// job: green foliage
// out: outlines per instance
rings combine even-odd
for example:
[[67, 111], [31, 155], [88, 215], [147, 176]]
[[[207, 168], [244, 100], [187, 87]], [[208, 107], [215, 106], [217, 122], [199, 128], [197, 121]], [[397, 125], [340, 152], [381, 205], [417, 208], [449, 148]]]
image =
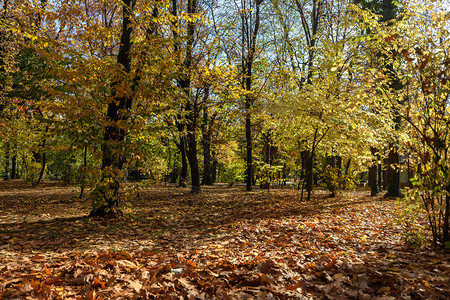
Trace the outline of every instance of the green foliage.
[[419, 247], [423, 245], [427, 245], [428, 243], [427, 236], [429, 236], [428, 232], [423, 229], [424, 228], [418, 225], [416, 223], [415, 226], [410, 226], [410, 231], [405, 235], [404, 240], [406, 244], [412, 247]]
[[446, 186], [449, 179], [447, 174], [443, 173], [439, 166], [430, 161], [426, 164], [422, 165], [422, 170], [416, 174], [412, 180], [413, 188], [407, 191], [403, 202], [406, 204], [405, 215], [413, 218], [421, 215], [425, 215], [428, 221], [434, 244], [443, 246], [447, 242], [443, 240], [444, 232], [445, 213], [446, 205], [446, 198], [448, 194], [446, 190]]
[[235, 185], [234, 184], [239, 182], [243, 182], [245, 178], [244, 169], [245, 171], [245, 163], [239, 160], [235, 160], [237, 161], [228, 162], [224, 162], [220, 163], [219, 168], [219, 181], [227, 183], [231, 186]]
[[270, 185], [278, 176], [279, 172], [281, 172], [283, 168], [283, 166], [271, 165], [266, 163], [262, 163], [258, 168], [258, 169], [256, 173], [257, 181], [262, 187], [267, 187], [265, 188], [269, 189]]
[[357, 186], [357, 178], [352, 174], [343, 174], [339, 168], [331, 166], [332, 165], [327, 165], [323, 171], [321, 175], [327, 187], [330, 192], [335, 193], [338, 189], [351, 190], [355, 189]]

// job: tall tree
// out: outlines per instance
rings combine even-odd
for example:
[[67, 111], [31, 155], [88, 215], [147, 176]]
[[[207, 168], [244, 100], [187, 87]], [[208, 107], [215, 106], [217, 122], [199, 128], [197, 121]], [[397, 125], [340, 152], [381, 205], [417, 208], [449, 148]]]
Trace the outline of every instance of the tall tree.
[[253, 175], [253, 156], [252, 133], [252, 110], [255, 99], [252, 92], [253, 72], [253, 65], [255, 61], [258, 35], [260, 27], [261, 7], [263, 0], [241, 0], [240, 8], [241, 28], [241, 43], [242, 47], [241, 51], [242, 87], [245, 92], [244, 97], [245, 128], [246, 146], [246, 191], [252, 191]]
[[[197, 96], [192, 91], [192, 74], [195, 63], [194, 52], [195, 36], [197, 24], [197, 20], [196, 16], [198, 8], [198, 4], [197, 0], [188, 0], [186, 4], [186, 27], [182, 30], [180, 22], [175, 21], [173, 30], [174, 42], [174, 51], [178, 53], [180, 68], [180, 74], [177, 79], [178, 85], [181, 89], [183, 93], [183, 102], [180, 107], [183, 111], [179, 113], [176, 121], [180, 136], [179, 148], [182, 156], [182, 170], [180, 178], [180, 182], [183, 186], [183, 182], [187, 166], [183, 157], [184, 150], [189, 163], [191, 174], [191, 193], [200, 193], [200, 172], [198, 160], [197, 149], [196, 132], [198, 124], [198, 115], [200, 109]], [[171, 12], [174, 17], [179, 17], [179, 4], [177, 0], [172, 0]], [[178, 32], [185, 32], [184, 36], [180, 36]], [[185, 38], [185, 43], [181, 44], [181, 38]]]
[[[305, 83], [311, 86], [317, 49], [316, 48], [317, 42], [319, 38], [318, 32], [320, 23], [323, 16], [325, 2], [321, 0], [314, 0], [310, 3], [301, 2], [300, 0], [296, 0], [295, 2], [298, 13], [299, 13], [307, 49], [307, 54], [306, 63], [307, 67], [306, 74], [306, 78], [302, 77], [301, 82], [307, 82]], [[320, 133], [320, 128], [316, 127], [314, 130], [312, 145], [308, 150], [310, 151], [306, 156], [305, 175], [306, 189], [308, 194], [307, 199], [311, 199], [311, 193], [313, 189], [313, 169], [317, 146], [327, 133], [328, 129]], [[306, 10], [309, 5], [311, 6], [310, 12]]]
[[105, 214], [112, 213], [119, 208], [119, 192], [120, 184], [124, 176], [122, 170], [126, 159], [123, 147], [123, 143], [127, 135], [127, 129], [124, 125], [130, 117], [129, 112], [133, 102], [133, 96], [130, 90], [130, 81], [128, 80], [131, 70], [131, 54], [133, 26], [132, 27], [133, 11], [136, 1], [134, 0], [124, 0], [122, 6], [122, 24], [119, 50], [117, 56], [117, 62], [121, 69], [117, 77], [111, 85], [112, 95], [111, 101], [108, 105], [106, 116], [106, 125], [104, 129], [102, 152], [102, 177], [101, 181], [104, 185], [100, 191], [101, 201], [107, 202], [94, 208], [90, 215], [93, 216], [104, 216]]

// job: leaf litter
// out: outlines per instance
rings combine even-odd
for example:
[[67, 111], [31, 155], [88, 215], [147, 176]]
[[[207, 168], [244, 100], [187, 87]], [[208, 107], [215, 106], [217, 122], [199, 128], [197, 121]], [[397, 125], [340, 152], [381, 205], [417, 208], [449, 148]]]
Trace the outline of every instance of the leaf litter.
[[246, 192], [221, 186], [205, 188], [199, 196], [189, 195], [188, 190], [167, 186], [150, 187], [142, 190], [138, 198], [130, 200], [121, 219], [111, 220], [87, 219], [88, 209], [77, 200], [73, 189], [49, 184], [34, 189], [11, 186], [0, 188], [0, 299], [234, 299], [450, 299], [450, 258], [448, 253], [423, 246], [414, 248], [405, 244], [404, 237], [409, 228], [396, 221], [401, 207], [392, 200], [369, 196], [365, 191], [346, 193], [336, 198], [328, 198], [318, 191], [311, 202], [301, 202], [299, 192], [286, 189]]

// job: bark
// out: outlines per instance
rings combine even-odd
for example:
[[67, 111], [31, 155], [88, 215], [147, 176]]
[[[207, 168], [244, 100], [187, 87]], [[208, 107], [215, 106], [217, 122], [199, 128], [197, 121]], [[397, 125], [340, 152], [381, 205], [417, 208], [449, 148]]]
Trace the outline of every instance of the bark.
[[10, 174], [11, 179], [15, 179], [17, 178], [16, 174], [17, 176], [17, 155], [18, 154], [14, 153], [11, 159], [11, 176]]
[[202, 182], [203, 185], [212, 185], [214, 184], [213, 177], [213, 166], [211, 152], [211, 144], [210, 140], [206, 139], [206, 141], [204, 136], [203, 142], [204, 166]]
[[378, 162], [377, 165], [377, 174], [378, 188], [381, 193], [382, 187], [383, 189], [382, 174], [382, 165], [381, 156], [378, 152], [377, 157]]
[[[264, 141], [264, 160], [265, 164], [271, 166], [272, 162], [272, 158], [271, 160], [272, 155], [271, 136], [270, 132], [266, 133], [262, 134]], [[267, 178], [268, 182], [261, 184], [261, 188], [263, 189], [267, 189], [268, 192], [270, 188], [270, 182], [272, 179], [269, 174], [265, 175], [262, 176], [267, 176]]]
[[252, 188], [252, 181], [253, 173], [252, 166], [253, 162], [252, 147], [252, 139], [251, 120], [251, 116], [249, 110], [251, 106], [251, 102], [247, 99], [245, 105], [245, 110], [247, 111], [245, 119], [245, 124], [246, 146], [246, 190], [251, 192]]
[[[256, 0], [255, 3], [256, 6], [254, 10], [255, 13], [254, 18], [254, 22], [251, 29], [249, 27], [251, 18], [246, 15], [245, 2], [244, 0], [244, 8], [241, 14], [242, 45], [247, 48], [242, 50], [242, 59], [243, 75], [244, 75], [242, 83], [243, 88], [248, 92], [250, 92], [252, 88], [252, 69], [255, 57], [256, 46], [256, 42], [260, 24], [260, 6], [263, 0]], [[244, 100], [245, 124], [246, 148], [246, 191], [252, 191], [253, 175], [253, 158], [252, 133], [251, 110], [254, 101], [253, 96], [247, 93]]]
[[[328, 184], [328, 188], [331, 193], [330, 197], [335, 197], [336, 195], [336, 187], [334, 183], [333, 183], [331, 179], [330, 182]], [[329, 158], [329, 166], [331, 166], [334, 170], [336, 167], [336, 156], [333, 156]]]
[[[41, 163], [41, 168], [37, 181], [32, 184], [36, 186], [39, 185], [43, 178], [45, 170], [46, 164], [46, 155], [45, 150], [41, 150], [43, 151], [41, 155], [41, 153], [39, 153], [39, 159]], [[42, 149], [44, 149], [46, 145], [46, 141], [47, 141], [45, 136], [48, 132], [49, 128], [47, 125], [44, 132], [44, 137], [38, 147]], [[43, 115], [41, 111], [39, 110], [41, 117], [43, 117]]]
[[102, 204], [91, 211], [90, 216], [113, 216], [118, 212], [119, 202], [119, 193], [120, 183], [123, 179], [121, 174], [125, 161], [123, 145], [127, 132], [123, 126], [129, 118], [128, 111], [131, 107], [133, 99], [131, 93], [118, 92], [119, 86], [126, 80], [126, 74], [130, 73], [131, 69], [131, 57], [130, 53], [131, 47], [131, 38], [133, 30], [132, 23], [132, 12], [135, 0], [124, 0], [122, 6], [122, 31], [118, 55], [117, 56], [117, 62], [123, 70], [125, 74], [120, 74], [121, 78], [112, 83], [113, 100], [108, 104], [106, 119], [108, 122], [104, 129], [103, 143], [102, 148], [102, 182], [106, 183], [107, 191], [101, 194], [104, 199], [100, 199]]
[[[195, 21], [188, 21], [187, 24], [186, 46], [184, 58], [182, 65], [182, 72], [177, 80], [179, 86], [183, 91], [185, 95], [185, 103], [184, 107], [186, 122], [186, 128], [187, 132], [184, 136], [184, 132], [180, 132], [180, 146], [183, 147], [182, 137], [185, 137], [185, 150], [191, 173], [191, 193], [200, 193], [200, 174], [198, 162], [197, 151], [196, 133], [198, 113], [198, 105], [196, 96], [193, 100], [191, 89], [191, 74], [190, 74], [193, 64], [193, 53], [194, 37], [196, 25]], [[187, 7], [187, 14], [195, 14], [197, 11], [197, 0], [188, 0]], [[178, 32], [174, 29], [172, 32], [174, 39], [174, 51], [179, 53], [180, 47]], [[177, 0], [171, 0], [171, 14], [176, 17], [178, 13], [177, 8]], [[177, 22], [173, 20], [173, 26], [177, 27]], [[184, 165], [182, 165], [182, 174], [183, 172]], [[184, 126], [179, 128], [184, 129]], [[180, 176], [181, 181], [182, 176]]]
[[398, 166], [399, 160], [399, 156], [397, 148], [397, 146], [391, 144], [390, 147], [391, 151], [390, 149], [388, 156], [388, 160], [387, 177], [386, 176], [387, 184], [387, 192], [384, 197], [399, 197], [401, 196], [399, 179], [399, 172], [396, 167], [397, 164]]
[[79, 199], [82, 199], [83, 197], [85, 186], [86, 179], [87, 165], [87, 146], [84, 147], [83, 163], [83, 167], [81, 181], [81, 189], [79, 195]]
[[190, 167], [191, 173], [191, 193], [200, 193], [200, 174], [197, 153], [196, 133], [197, 121], [197, 101], [191, 104], [189, 100], [185, 109], [189, 112], [189, 119], [187, 123], [187, 155]]
[[4, 171], [5, 175], [3, 179], [6, 180], [7, 180], [11, 179], [10, 172], [10, 144], [11, 143], [7, 142], [5, 144], [5, 166], [4, 164], [5, 169]]
[[[197, 151], [196, 133], [198, 112], [198, 99], [197, 95], [192, 100], [191, 89], [191, 81], [190, 72], [193, 65], [193, 49], [195, 28], [196, 26], [195, 22], [188, 22], [187, 29], [187, 39], [186, 52], [184, 64], [184, 72], [188, 72], [182, 75], [184, 77], [180, 82], [180, 86], [184, 89], [187, 99], [186, 107], [187, 117], [186, 130], [187, 128], [187, 154], [191, 172], [191, 193], [200, 193], [200, 174], [198, 162]], [[195, 14], [197, 9], [197, 0], [188, 0], [187, 14]]]
[[344, 175], [345, 176], [349, 175], [350, 168], [351, 162], [351, 158], [348, 159], [350, 160], [348, 160], [345, 168]]
[[[178, 187], [185, 187], [187, 179], [188, 171], [187, 148], [187, 141], [185, 131], [185, 123], [180, 114], [178, 114], [175, 122], [179, 135], [179, 142], [177, 146], [180, 152], [181, 158], [181, 168], [180, 173], [178, 179]], [[180, 44], [178, 32], [175, 28], [177, 27], [178, 4], [177, 1], [179, 0], [171, 0], [171, 13], [174, 17], [174, 21], [172, 23], [174, 29], [173, 29], [172, 33], [174, 41], [173, 48], [174, 46], [174, 52], [177, 53], [180, 51]], [[179, 87], [181, 86], [179, 78], [177, 81]], [[183, 110], [183, 106], [180, 104], [180, 110]]]
[[313, 190], [313, 172], [314, 158], [315, 154], [314, 151], [308, 151], [307, 154], [306, 166], [305, 173], [306, 186], [307, 194], [307, 200], [309, 201], [311, 198], [311, 194]]
[[45, 170], [46, 164], [46, 155], [45, 151], [42, 155], [41, 168], [38, 179], [37, 180], [34, 184], [35, 186], [39, 185], [43, 178]]
[[181, 168], [180, 173], [178, 179], [178, 186], [181, 187], [185, 187], [187, 179], [188, 171], [187, 153], [186, 150], [186, 137], [184, 133], [184, 125], [181, 120], [180, 122], [181, 116], [178, 116], [176, 123], [176, 126], [180, 135], [179, 140], [179, 144], [178, 142], [177, 146], [180, 152], [181, 158]]
[[[202, 184], [207, 185], [213, 185], [215, 181], [215, 175], [214, 160], [212, 154], [211, 147], [213, 131], [213, 127], [215, 118], [215, 115], [210, 117], [208, 111], [208, 107], [205, 105], [203, 109], [202, 137], [203, 148], [204, 164], [204, 168], [203, 175]], [[204, 96], [207, 97], [207, 95]]]
[[212, 151], [213, 160], [212, 167], [212, 181], [215, 182], [217, 181], [217, 170], [218, 160], [214, 157], [216, 157], [216, 155], [214, 151]]
[[368, 180], [371, 191], [371, 196], [375, 196], [378, 195], [377, 175], [377, 166], [373, 165], [370, 168], [369, 166], [369, 171]]
[[447, 194], [445, 198], [445, 207], [443, 225], [443, 245], [444, 249], [449, 247], [448, 243], [450, 243], [450, 226], [449, 222], [450, 216], [450, 185], [446, 187]]
[[[378, 177], [377, 175], [378, 167], [374, 160], [372, 163], [373, 163], [371, 167], [369, 167], [369, 185], [371, 189], [371, 196], [375, 196], [379, 194]], [[376, 149], [372, 147], [371, 146], [371, 151], [372, 155], [375, 155], [376, 153]]]
[[304, 150], [302, 151], [301, 152], [301, 170], [299, 183], [297, 189], [300, 190], [301, 188], [301, 200], [303, 200], [303, 191], [305, 186], [306, 178], [306, 168], [308, 156], [308, 151]]

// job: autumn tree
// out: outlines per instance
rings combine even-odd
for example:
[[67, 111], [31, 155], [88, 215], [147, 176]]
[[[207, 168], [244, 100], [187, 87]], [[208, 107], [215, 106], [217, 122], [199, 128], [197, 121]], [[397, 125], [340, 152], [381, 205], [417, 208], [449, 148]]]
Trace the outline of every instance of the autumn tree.
[[261, 9], [263, 0], [256, 0], [254, 1], [242, 0], [239, 5], [240, 29], [240, 36], [241, 50], [240, 54], [241, 58], [241, 63], [240, 61], [242, 75], [241, 84], [244, 91], [244, 103], [243, 105], [245, 117], [246, 158], [246, 187], [247, 191], [252, 191], [253, 175], [253, 154], [252, 131], [252, 109], [255, 101], [254, 94], [252, 90], [253, 76], [253, 68], [255, 60], [257, 56], [257, 46], [261, 21]]
[[[415, 162], [418, 170], [413, 182], [414, 187], [407, 198], [414, 204], [421, 203], [422, 208], [426, 211], [435, 246], [448, 247], [449, 239], [449, 157], [449, 86], [450, 82], [449, 37], [448, 27], [449, 15], [440, 5], [419, 1], [415, 3], [404, 3], [405, 9], [401, 14], [399, 20], [392, 25], [383, 27], [377, 32], [375, 44], [386, 60], [387, 71], [382, 76], [378, 75], [377, 89], [383, 93], [389, 107], [396, 112], [395, 116], [401, 121], [406, 131], [403, 137], [405, 147], [409, 151], [411, 162]], [[400, 88], [392, 84], [393, 78], [399, 81]]]
[[[387, 164], [386, 168], [385, 185], [387, 190], [386, 197], [399, 197], [401, 194], [400, 190], [399, 171], [398, 167], [399, 163], [398, 142], [394, 134], [388, 146], [386, 162]], [[370, 1], [362, 0], [356, 0], [353, 2], [360, 4], [363, 9], [367, 9], [380, 16], [378, 21], [389, 26], [390, 26], [397, 16], [398, 8], [394, 1], [390, 0], [374, 0]], [[373, 164], [369, 170], [369, 183], [371, 187], [371, 194], [376, 196], [381, 188], [379, 177], [381, 177], [381, 167], [377, 168], [376, 164]], [[379, 64], [379, 68], [393, 76], [392, 66], [384, 64], [386, 61], [384, 56], [378, 56], [377, 64]], [[392, 112], [392, 117], [395, 122], [394, 126], [396, 130], [400, 130], [400, 118], [396, 115], [397, 111], [394, 109]], [[392, 76], [392, 80], [388, 84], [393, 88], [400, 90], [401, 86], [399, 80]], [[377, 152], [381, 152], [381, 149], [372, 148], [371, 150], [374, 156], [377, 157]], [[376, 158], [376, 160], [380, 160], [380, 158]]]

